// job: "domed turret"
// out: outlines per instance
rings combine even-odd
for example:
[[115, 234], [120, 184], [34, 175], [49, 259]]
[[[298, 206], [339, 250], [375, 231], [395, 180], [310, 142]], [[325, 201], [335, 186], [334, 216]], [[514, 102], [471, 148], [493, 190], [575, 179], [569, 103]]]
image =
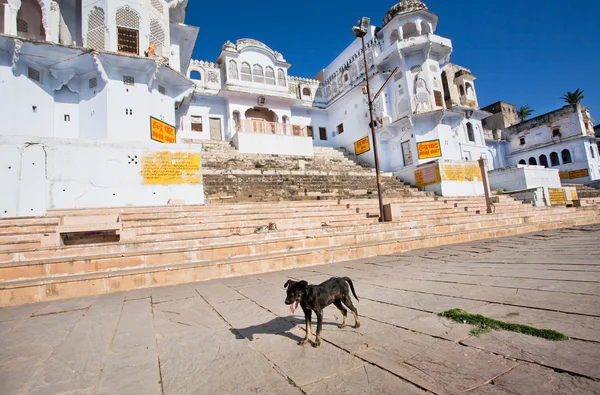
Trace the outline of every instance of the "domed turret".
[[391, 8], [386, 14], [384, 18], [382, 23], [382, 27], [384, 27], [396, 16], [420, 10], [428, 10], [428, 8], [422, 1], [418, 0], [402, 0]]

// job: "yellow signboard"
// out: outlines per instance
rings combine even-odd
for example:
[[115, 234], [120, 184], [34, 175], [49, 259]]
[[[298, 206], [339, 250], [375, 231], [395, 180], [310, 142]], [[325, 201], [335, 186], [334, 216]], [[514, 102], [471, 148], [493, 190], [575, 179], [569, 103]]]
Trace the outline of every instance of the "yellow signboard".
[[415, 171], [416, 187], [423, 187], [439, 183], [440, 181], [440, 173], [439, 168], [436, 164], [435, 166], [431, 166], [419, 169]]
[[464, 165], [465, 173], [465, 180], [468, 181], [482, 181], [482, 175], [480, 166], [477, 164], [466, 164]]
[[418, 153], [419, 159], [425, 159], [439, 157], [441, 156], [441, 148], [439, 140], [431, 140], [433, 141], [419, 142], [417, 145], [418, 149]]
[[150, 123], [151, 139], [159, 142], [166, 143], [175, 143], [175, 127], [168, 124], [153, 117], [150, 117]]
[[370, 145], [369, 136], [365, 136], [359, 140], [354, 143], [355, 154], [357, 155], [357, 156], [367, 152], [370, 151]]
[[465, 177], [463, 165], [461, 164], [442, 164], [442, 179], [445, 181], [464, 181]]
[[569, 172], [559, 172], [559, 175], [560, 179], [569, 179]]
[[569, 178], [571, 179], [575, 179], [580, 178], [589, 177], [589, 173], [588, 169], [583, 169], [579, 170], [571, 171], [569, 173]]
[[198, 153], [172, 152], [157, 152], [143, 156], [141, 162], [141, 175], [143, 179], [143, 184], [148, 185], [161, 185], [202, 184], [200, 154]]
[[548, 189], [549, 193], [550, 201], [551, 205], [565, 205], [566, 203], [566, 198], [565, 193], [563, 189]]

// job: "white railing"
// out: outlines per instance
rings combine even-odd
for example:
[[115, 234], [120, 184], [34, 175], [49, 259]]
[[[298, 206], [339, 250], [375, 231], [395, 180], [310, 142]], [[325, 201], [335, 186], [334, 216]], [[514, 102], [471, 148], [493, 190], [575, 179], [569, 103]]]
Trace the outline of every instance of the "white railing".
[[279, 135], [288, 135], [308, 137], [308, 126], [280, 123], [270, 122], [262, 120], [242, 120], [235, 126], [236, 132], [244, 132]]

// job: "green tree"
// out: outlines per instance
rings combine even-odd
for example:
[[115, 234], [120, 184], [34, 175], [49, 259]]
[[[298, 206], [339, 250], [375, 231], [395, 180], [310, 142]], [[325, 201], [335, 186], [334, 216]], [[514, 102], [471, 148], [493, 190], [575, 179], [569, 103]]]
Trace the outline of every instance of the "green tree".
[[580, 104], [583, 99], [584, 99], [584, 94], [583, 96], [584, 91], [580, 89], [578, 89], [574, 92], [568, 92], [560, 98], [565, 101], [568, 104]]
[[529, 107], [531, 106], [528, 105], [524, 105], [526, 106], [522, 106], [518, 109], [517, 114], [522, 123], [524, 121], [535, 112], [535, 110]]

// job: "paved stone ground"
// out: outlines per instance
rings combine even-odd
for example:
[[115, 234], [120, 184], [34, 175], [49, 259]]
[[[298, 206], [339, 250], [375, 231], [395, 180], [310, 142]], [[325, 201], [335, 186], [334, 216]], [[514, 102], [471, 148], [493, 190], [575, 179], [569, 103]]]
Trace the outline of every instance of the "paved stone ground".
[[[600, 225], [452, 246], [298, 270], [17, 307], [0, 310], [0, 394], [336, 394], [455, 394], [465, 392], [481, 395], [522, 394], [600, 394]], [[352, 277], [360, 300], [357, 304], [362, 328], [337, 329], [342, 317], [334, 306], [326, 309], [322, 347], [297, 346], [304, 333], [302, 315], [291, 315], [285, 301], [284, 282], [291, 277], [317, 283], [333, 275]], [[457, 307], [494, 318], [562, 331], [572, 339], [559, 343], [510, 332], [491, 332], [477, 338], [469, 337], [470, 325], [452, 323], [436, 314]]]

